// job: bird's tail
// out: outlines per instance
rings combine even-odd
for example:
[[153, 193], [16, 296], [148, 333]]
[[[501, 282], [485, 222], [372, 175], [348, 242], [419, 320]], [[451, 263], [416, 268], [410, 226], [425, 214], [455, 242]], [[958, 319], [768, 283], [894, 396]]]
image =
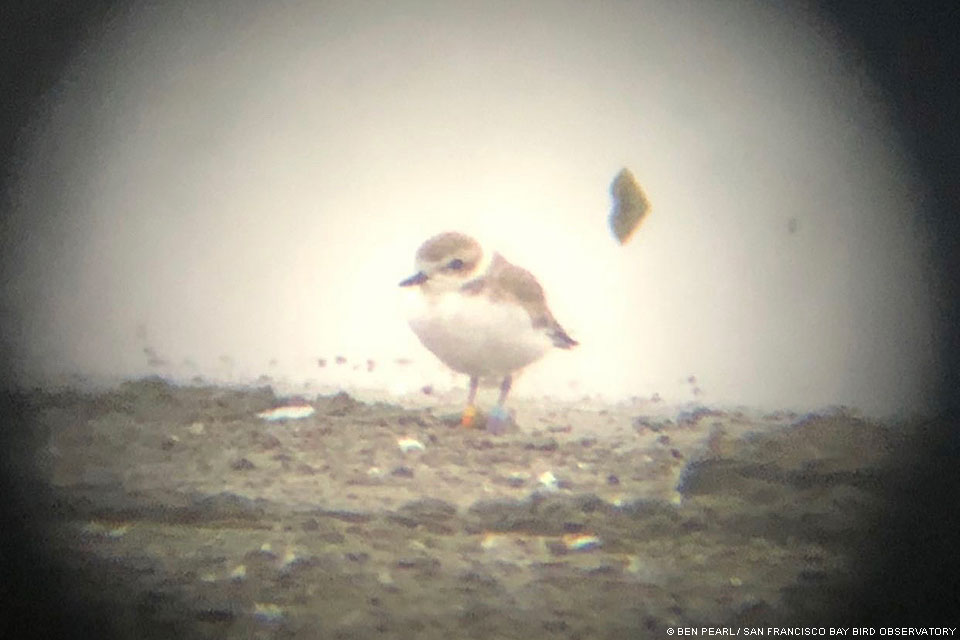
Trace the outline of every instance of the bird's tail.
[[570, 349], [579, 344], [576, 340], [572, 339], [561, 326], [555, 325], [551, 330], [549, 334], [554, 346], [564, 349]]

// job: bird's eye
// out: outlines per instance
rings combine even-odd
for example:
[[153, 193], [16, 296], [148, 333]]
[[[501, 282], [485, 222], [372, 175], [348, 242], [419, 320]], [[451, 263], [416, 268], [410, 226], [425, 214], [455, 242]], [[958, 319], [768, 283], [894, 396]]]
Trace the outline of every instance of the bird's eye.
[[464, 263], [460, 258], [455, 258], [448, 263], [447, 268], [454, 270], [459, 270], [464, 267]]

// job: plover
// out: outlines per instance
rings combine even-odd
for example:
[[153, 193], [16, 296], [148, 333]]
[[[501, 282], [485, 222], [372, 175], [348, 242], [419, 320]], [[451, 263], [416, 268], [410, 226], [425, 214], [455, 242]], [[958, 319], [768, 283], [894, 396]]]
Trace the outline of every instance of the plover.
[[416, 274], [400, 282], [401, 287], [419, 286], [418, 303], [408, 322], [421, 342], [452, 370], [469, 375], [469, 390], [467, 404], [460, 421], [464, 427], [473, 426], [476, 413], [474, 402], [481, 379], [495, 378], [501, 381], [498, 405], [489, 413], [486, 428], [493, 433], [502, 433], [506, 428], [508, 416], [504, 406], [515, 373], [540, 358], [553, 348], [569, 349], [577, 345], [555, 319], [548, 308], [542, 287], [531, 273], [509, 262], [497, 253], [486, 255], [477, 240], [458, 232], [445, 232], [428, 239], [418, 250], [415, 257]]

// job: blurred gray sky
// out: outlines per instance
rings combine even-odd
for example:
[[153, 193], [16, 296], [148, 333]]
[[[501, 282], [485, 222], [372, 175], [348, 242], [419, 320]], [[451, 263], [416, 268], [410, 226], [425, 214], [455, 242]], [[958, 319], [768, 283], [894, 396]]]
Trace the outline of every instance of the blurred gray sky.
[[[10, 229], [21, 237], [4, 294], [20, 320], [12, 329], [23, 375], [127, 376], [149, 372], [244, 381], [261, 375], [409, 391], [423, 384], [461, 385], [421, 347], [405, 323], [399, 280], [410, 274], [416, 247], [431, 234], [454, 229], [474, 234], [541, 278], [556, 316], [581, 345], [575, 352], [551, 354], [524, 374], [515, 393], [570, 398], [599, 393], [612, 400], [657, 392], [669, 400], [689, 398], [688, 375], [697, 375], [703, 401], [799, 409], [845, 403], [876, 414], [927, 409], [934, 398], [938, 347], [932, 305], [937, 290], [917, 212], [927, 192], [902, 154], [881, 94], [852, 63], [858, 56], [816, 16], [758, 3], [665, 2], [607, 3], [227, 3], [198, 6], [184, 2], [135, 9], [93, 34], [35, 121], [32, 151], [21, 171]], [[652, 214], [627, 246], [619, 247], [608, 231], [609, 183], [623, 165], [632, 169], [653, 204]], [[151, 348], [167, 364], [150, 366], [143, 347]]]

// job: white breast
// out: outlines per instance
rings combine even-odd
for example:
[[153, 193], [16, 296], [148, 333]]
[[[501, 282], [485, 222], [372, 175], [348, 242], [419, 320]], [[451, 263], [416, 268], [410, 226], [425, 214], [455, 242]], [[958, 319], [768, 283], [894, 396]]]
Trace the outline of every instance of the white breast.
[[458, 372], [485, 377], [502, 376], [519, 369], [540, 358], [553, 347], [545, 331], [533, 327], [528, 313], [517, 305], [506, 303], [492, 303], [484, 296], [468, 296], [455, 292], [433, 297], [418, 295], [419, 302], [412, 310], [409, 321], [411, 327], [422, 343], [448, 366]]

